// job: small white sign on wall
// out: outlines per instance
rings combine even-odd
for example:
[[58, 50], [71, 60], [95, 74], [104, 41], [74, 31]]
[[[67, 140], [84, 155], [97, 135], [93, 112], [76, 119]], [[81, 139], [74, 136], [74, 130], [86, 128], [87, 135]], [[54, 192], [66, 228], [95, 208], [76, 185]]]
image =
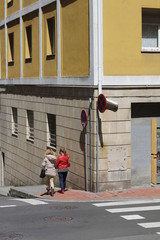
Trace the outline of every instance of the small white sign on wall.
[[114, 147], [109, 147], [108, 150], [108, 171], [123, 171], [127, 170], [127, 151], [126, 147], [118, 147], [112, 146]]

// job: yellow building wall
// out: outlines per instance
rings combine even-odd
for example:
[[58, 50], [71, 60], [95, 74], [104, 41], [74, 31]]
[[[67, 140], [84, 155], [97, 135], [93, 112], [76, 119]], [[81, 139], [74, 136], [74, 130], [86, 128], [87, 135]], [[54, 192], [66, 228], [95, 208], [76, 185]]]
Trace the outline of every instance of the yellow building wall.
[[4, 0], [1, 0], [0, 3], [0, 20], [4, 19]]
[[[56, 4], [55, 2], [51, 4], [44, 8], [43, 9], [43, 19], [42, 24], [43, 44], [42, 52], [43, 66], [43, 75], [44, 77], [57, 76], [57, 25], [56, 8]], [[47, 19], [53, 18], [51, 17], [55, 17], [55, 56], [51, 57], [52, 58], [47, 59], [47, 37], [46, 39], [47, 31]]]
[[160, 75], [160, 53], [141, 53], [142, 24], [142, 18], [141, 14], [142, 10], [142, 7], [149, 8], [160, 8], [160, 0], [109, 0], [103, 0], [103, 51], [104, 71], [104, 75]]
[[4, 79], [6, 78], [6, 65], [5, 50], [5, 30], [3, 26], [1, 29], [0, 27], [0, 43], [1, 59], [1, 78]]
[[14, 64], [9, 64], [8, 62], [8, 78], [19, 78], [20, 76], [20, 28], [19, 21], [17, 21], [13, 24], [9, 24], [8, 27], [8, 34], [12, 33], [13, 31], [14, 35]]
[[36, 0], [22, 0], [22, 7], [24, 8], [38, 1]]
[[61, 31], [62, 43], [61, 41], [62, 57], [62, 76], [85, 76], [89, 75], [89, 1], [87, 0], [61, 0], [61, 20], [62, 26]]
[[[39, 21], [38, 12], [34, 12], [25, 17], [23, 24], [23, 61], [23, 76], [26, 77], [39, 77]], [[31, 62], [27, 62], [26, 64], [25, 57], [25, 31], [27, 26], [31, 26], [30, 25], [32, 26], [32, 58]]]
[[7, 16], [8, 16], [18, 11], [19, 10], [19, 6], [20, 6], [19, 0], [16, 0], [12, 1], [13, 2], [7, 4]]

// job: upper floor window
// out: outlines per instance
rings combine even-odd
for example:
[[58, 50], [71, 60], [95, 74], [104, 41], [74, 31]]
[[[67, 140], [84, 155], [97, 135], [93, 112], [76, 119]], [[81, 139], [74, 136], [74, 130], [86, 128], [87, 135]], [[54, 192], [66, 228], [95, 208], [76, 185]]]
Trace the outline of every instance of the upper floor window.
[[7, 0], [7, 6], [8, 8], [12, 6], [13, 4], [13, 0]]
[[160, 52], [160, 9], [148, 9], [144, 8], [146, 9], [142, 9], [142, 51], [151, 52]]
[[26, 62], [31, 62], [32, 58], [32, 26], [30, 25], [26, 27], [25, 32], [25, 62], [28, 63]]
[[46, 54], [48, 58], [49, 57], [55, 55], [55, 18], [53, 17], [48, 19], [47, 20], [47, 29], [46, 27], [47, 31], [46, 35], [47, 43], [46, 41], [47, 47], [46, 46], [47, 52]]
[[34, 140], [34, 115], [33, 111], [29, 110], [27, 110], [27, 140], [31, 141], [32, 143]]
[[14, 33], [12, 32], [13, 33], [9, 33], [8, 36], [8, 63], [9, 65], [14, 63]]
[[48, 122], [47, 127], [47, 146], [56, 149], [56, 115], [51, 114], [47, 114], [47, 118]]
[[17, 108], [14, 108], [13, 106], [12, 111], [12, 116], [11, 114], [12, 118], [12, 134], [16, 136], [18, 135], [18, 113]]

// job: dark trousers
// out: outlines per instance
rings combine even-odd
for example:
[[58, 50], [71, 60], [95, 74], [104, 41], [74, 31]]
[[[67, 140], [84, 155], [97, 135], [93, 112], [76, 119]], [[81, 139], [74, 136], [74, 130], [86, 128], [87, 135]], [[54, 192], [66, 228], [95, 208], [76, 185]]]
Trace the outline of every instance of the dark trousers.
[[63, 190], [64, 190], [66, 186], [66, 179], [68, 172], [68, 171], [64, 172], [58, 172], [60, 185], [62, 191]]

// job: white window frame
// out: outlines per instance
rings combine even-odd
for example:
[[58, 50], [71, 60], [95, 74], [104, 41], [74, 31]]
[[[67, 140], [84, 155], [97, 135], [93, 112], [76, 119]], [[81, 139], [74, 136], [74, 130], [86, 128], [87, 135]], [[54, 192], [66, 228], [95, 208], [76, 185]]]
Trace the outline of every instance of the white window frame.
[[18, 136], [18, 109], [14, 107], [12, 107], [11, 112], [11, 116], [12, 130], [12, 135], [14, 136]]
[[27, 116], [26, 119], [27, 120], [26, 123], [26, 127], [27, 141], [34, 142], [34, 112], [31, 110], [27, 110], [26, 115]]
[[143, 26], [144, 25], [154, 25], [158, 27], [158, 47], [143, 47], [142, 45], [142, 52], [160, 52], [160, 25], [157, 24], [142, 24], [142, 28]]
[[[56, 115], [52, 114], [47, 114], [47, 147], [52, 148], [56, 150]], [[53, 122], [51, 123], [50, 121], [53, 116]], [[55, 124], [53, 125], [50, 124]]]
[[[160, 19], [159, 22], [155, 21], [157, 22], [152, 21], [152, 17], [153, 13], [148, 13], [149, 17], [150, 15], [150, 20], [145, 20], [145, 18], [143, 22], [143, 8], [142, 10], [142, 30], [144, 25], [153, 26], [157, 26], [158, 28], [158, 35], [157, 33], [158, 37], [158, 47], [143, 47], [142, 45], [141, 50], [143, 52], [158, 52], [156, 53], [160, 52]], [[147, 10], [150, 11], [150, 9]]]

